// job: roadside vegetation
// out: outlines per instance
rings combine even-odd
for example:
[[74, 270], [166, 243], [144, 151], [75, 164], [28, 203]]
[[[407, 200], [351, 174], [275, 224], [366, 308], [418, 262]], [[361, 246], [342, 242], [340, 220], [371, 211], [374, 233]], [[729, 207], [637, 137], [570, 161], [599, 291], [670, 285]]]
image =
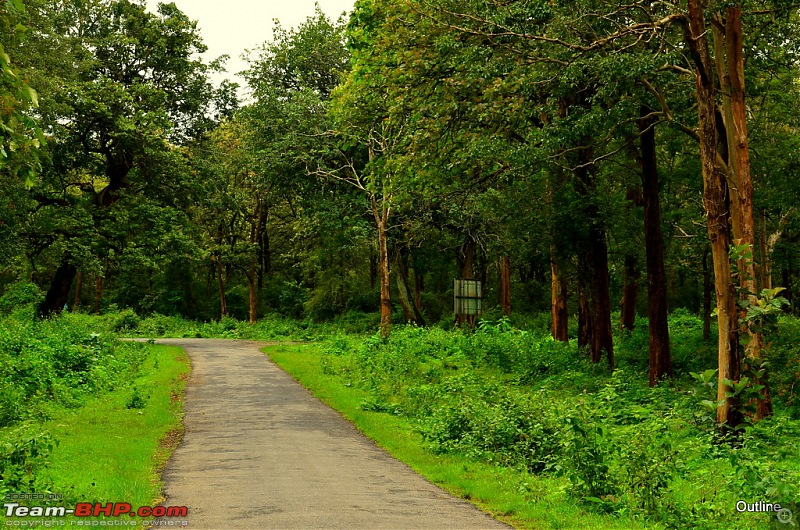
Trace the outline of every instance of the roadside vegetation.
[[741, 430], [733, 440], [721, 440], [715, 424], [715, 343], [702, 341], [702, 321], [683, 311], [671, 315], [676, 378], [652, 389], [647, 384], [647, 329], [644, 324], [617, 338], [618, 367], [612, 374], [577, 353], [573, 345], [553, 341], [545, 332], [513, 329], [506, 320], [482, 322], [475, 333], [398, 326], [387, 343], [376, 337], [336, 335], [316, 345], [269, 348], [264, 351], [312, 391], [343, 414], [387, 450], [436, 483], [520, 528], [642, 528], [753, 529], [781, 527], [774, 513], [737, 512], [737, 501], [778, 503], [796, 513], [800, 507], [800, 458], [795, 445], [800, 432], [800, 409], [795, 388], [800, 359], [796, 346], [800, 337], [800, 322], [789, 318], [781, 320], [781, 333], [772, 345], [770, 362], [790, 370], [773, 381], [776, 415]]
[[703, 339], [703, 319], [682, 309], [669, 316], [675, 377], [653, 388], [648, 386], [647, 322], [639, 319], [633, 330], [615, 334], [616, 370], [593, 362], [572, 342], [556, 341], [549, 335], [546, 315], [485, 318], [471, 331], [458, 329], [450, 319], [428, 328], [398, 324], [388, 341], [379, 337], [377, 315], [352, 312], [329, 321], [295, 320], [275, 315], [252, 324], [231, 318], [203, 323], [165, 315], [138, 316], [132, 309], [96, 315], [66, 312], [47, 320], [33, 319], [36, 302], [43, 294], [30, 287], [9, 292], [0, 301], [4, 315], [0, 321], [0, 390], [2, 414], [0, 468], [3, 479], [1, 494], [31, 491], [58, 493], [66, 505], [82, 502], [125, 502], [146, 506], [160, 499], [158, 470], [179, 438], [180, 398], [188, 364], [182, 353], [174, 348], [119, 341], [118, 337], [206, 337], [288, 341], [266, 352], [316, 395], [340, 411], [380, 445], [441, 486], [519, 528], [544, 528], [771, 528], [778, 524], [775, 513], [738, 513], [737, 501], [779, 503], [796, 513], [800, 507], [800, 460], [795, 441], [800, 434], [800, 402], [796, 382], [800, 368], [800, 322], [792, 316], [779, 317], [769, 350], [775, 415], [723, 437], [716, 425], [716, 336]]
[[[0, 319], [0, 498], [23, 493], [54, 494], [52, 501], [8, 499], [21, 505], [48, 505], [72, 508], [79, 502], [126, 502], [135, 507], [152, 506], [161, 500], [160, 469], [180, 439], [183, 390], [189, 366], [185, 354], [177, 348], [118, 341], [116, 335], [104, 329], [99, 320], [68, 314], [36, 322], [32, 318], [33, 305], [27, 304]], [[0, 513], [0, 523], [6, 520]]]
[[736, 502], [779, 501], [798, 513], [798, 317], [800, 234], [800, 11], [796, 2], [634, 2], [428, 1], [355, 0], [352, 12], [333, 21], [319, 7], [294, 29], [275, 24], [271, 39], [247, 53], [248, 101], [239, 101], [237, 83], [210, 81], [224, 66], [224, 57], [205, 63], [201, 27], [171, 2], [150, 9], [144, 0], [0, 0], [0, 492], [59, 489], [74, 497], [111, 498], [123, 493], [87, 466], [91, 479], [69, 475], [57, 462], [110, 443], [93, 429], [104, 410], [123, 439], [148, 430], [133, 495], [157, 496], [158, 440], [174, 429], [179, 407], [162, 400], [181, 384], [175, 352], [116, 341], [118, 337], [214, 337], [315, 342], [287, 349], [328, 392], [360, 396], [358, 409], [371, 421], [395, 420], [424, 453], [514, 477], [499, 504], [481, 492], [504, 480], [484, 479], [466, 493], [519, 524], [557, 528], [591, 515], [606, 524], [705, 528], [777, 526], [768, 513], [736, 513]]

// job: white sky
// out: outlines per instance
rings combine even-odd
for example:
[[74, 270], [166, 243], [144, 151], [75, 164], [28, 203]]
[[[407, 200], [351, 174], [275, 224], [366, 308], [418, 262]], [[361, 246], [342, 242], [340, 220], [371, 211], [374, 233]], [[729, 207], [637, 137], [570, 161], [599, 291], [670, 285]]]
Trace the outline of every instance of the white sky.
[[[278, 19], [284, 28], [296, 27], [314, 13], [314, 0], [165, 0], [174, 2], [190, 19], [197, 21], [199, 30], [208, 51], [205, 55], [206, 60], [211, 60], [224, 54], [231, 56], [226, 65], [228, 73], [219, 77], [213, 77], [216, 83], [225, 78], [235, 81], [244, 86], [244, 80], [235, 76], [236, 73], [245, 69], [248, 64], [240, 58], [246, 49], [253, 49], [262, 43], [271, 39], [273, 20]], [[320, 7], [332, 20], [336, 20], [342, 12], [351, 12], [355, 0], [318, 0]], [[155, 13], [159, 0], [147, 0], [148, 9]]]

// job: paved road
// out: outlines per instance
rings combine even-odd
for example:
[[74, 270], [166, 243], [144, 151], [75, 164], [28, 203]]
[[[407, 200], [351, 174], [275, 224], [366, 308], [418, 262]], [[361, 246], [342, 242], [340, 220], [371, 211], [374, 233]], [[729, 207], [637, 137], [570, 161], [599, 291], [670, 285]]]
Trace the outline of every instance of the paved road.
[[189, 506], [188, 527], [198, 529], [251, 528], [255, 529], [322, 528], [371, 529], [482, 529], [508, 528], [464, 501], [455, 498], [430, 483], [374, 445], [338, 414], [320, 402], [260, 352], [261, 342], [202, 339], [160, 339], [156, 342], [184, 347], [194, 365], [186, 393], [184, 439], [168, 463], [165, 473], [166, 506]]

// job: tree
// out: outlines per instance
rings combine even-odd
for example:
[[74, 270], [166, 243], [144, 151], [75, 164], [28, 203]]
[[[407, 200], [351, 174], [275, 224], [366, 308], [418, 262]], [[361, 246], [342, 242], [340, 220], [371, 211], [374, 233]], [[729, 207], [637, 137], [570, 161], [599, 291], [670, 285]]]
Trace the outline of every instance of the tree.
[[34, 184], [34, 179], [40, 169], [39, 150], [45, 140], [31, 113], [38, 105], [38, 95], [14, 64], [6, 49], [15, 47], [25, 36], [25, 28], [17, 20], [24, 14], [25, 6], [21, 0], [0, 3], [0, 194], [4, 199], [0, 204], [0, 252], [4, 257], [4, 267], [11, 264], [14, 258], [21, 254], [19, 231], [25, 216], [32, 206], [25, 190]]
[[[630, 71], [659, 103], [659, 118], [678, 126], [699, 142], [705, 189], [704, 196], [717, 285], [720, 379], [720, 422], [732, 427], [738, 422], [729, 384], [739, 378], [738, 338], [739, 327], [728, 253], [730, 220], [733, 226], [734, 238], [747, 247], [753, 246], [752, 201], [744, 97], [743, 6], [690, 1], [685, 11], [674, 6], [637, 3], [623, 5], [603, 2], [590, 2], [563, 7], [550, 5], [533, 7], [524, 2], [509, 2], [502, 11], [481, 2], [452, 7], [446, 2], [440, 2], [427, 14], [453, 30], [476, 36], [494, 48], [510, 50], [530, 61], [558, 66], [563, 72], [552, 76], [572, 82], [593, 70], [615, 67], [609, 78], [616, 83], [596, 82], [588, 86], [593, 101], [620, 82], [618, 76], [631, 78]], [[691, 74], [696, 80], [694, 94], [698, 109], [698, 130], [678, 122], [660, 85], [666, 73]], [[739, 284], [753, 304], [754, 267], [745, 260], [740, 265]], [[752, 333], [747, 345], [748, 355], [755, 364], [759, 364], [759, 339], [757, 333]], [[759, 416], [768, 413], [768, 399], [765, 386]], [[732, 218], [728, 219], [724, 201], [730, 192]], [[688, 53], [688, 61], [681, 56], [680, 48], [671, 44], [677, 39]], [[715, 82], [723, 87], [722, 103], [718, 106]], [[766, 13], [779, 13], [786, 6], [777, 6]], [[434, 6], [427, 2], [421, 4], [425, 10]], [[592, 159], [601, 159], [606, 156], [593, 154]], [[718, 150], [719, 140], [725, 151]]]
[[[70, 53], [61, 60], [71, 61], [72, 68], [65, 70], [58, 66], [48, 70], [58, 75], [48, 83], [47, 129], [52, 138], [50, 144], [51, 162], [42, 183], [32, 191], [41, 208], [53, 211], [61, 209], [64, 220], [89, 217], [88, 230], [65, 226], [49, 232], [59, 235], [60, 244], [50, 246], [58, 265], [39, 312], [46, 316], [62, 309], [79, 266], [108, 258], [109, 251], [120, 255], [125, 239], [112, 243], [109, 237], [115, 230], [116, 215], [132, 196], [146, 196], [166, 204], [178, 200], [183, 183], [175, 179], [181, 172], [167, 170], [170, 165], [181, 164], [181, 155], [174, 144], [191, 140], [208, 127], [204, 113], [212, 96], [206, 77], [207, 67], [193, 56], [204, 49], [195, 25], [172, 4], [161, 4], [158, 16], [145, 11], [143, 5], [125, 0], [103, 2], [69, 3], [41, 6], [48, 11], [50, 27], [37, 29], [56, 36]], [[31, 55], [36, 60], [47, 61], [45, 54]]]
[[[314, 14], [296, 28], [286, 30], [276, 23], [273, 41], [263, 44], [250, 58], [250, 66], [245, 75], [256, 99], [236, 116], [242, 124], [243, 140], [252, 162], [252, 168], [261, 189], [264, 219], [258, 229], [259, 262], [263, 271], [269, 255], [268, 221], [272, 212], [281, 205], [295, 221], [302, 215], [310, 218], [316, 214], [327, 215], [327, 207], [331, 205], [331, 197], [315, 177], [317, 168], [325, 165], [338, 155], [330, 134], [330, 124], [326, 112], [331, 93], [345, 75], [350, 55], [344, 44], [344, 20], [333, 22], [317, 7]], [[316, 265], [310, 265], [302, 256], [309, 253], [310, 241], [308, 245], [295, 248], [295, 268], [308, 267], [310, 277], [316, 274]], [[318, 231], [311, 236], [316, 239], [324, 236]]]

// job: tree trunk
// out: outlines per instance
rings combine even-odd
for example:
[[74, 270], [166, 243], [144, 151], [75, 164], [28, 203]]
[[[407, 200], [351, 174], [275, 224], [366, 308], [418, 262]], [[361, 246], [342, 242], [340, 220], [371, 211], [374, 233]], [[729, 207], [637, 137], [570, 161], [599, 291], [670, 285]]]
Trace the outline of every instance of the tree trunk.
[[461, 279], [474, 279], [474, 271], [476, 247], [474, 239], [468, 235], [466, 239], [459, 249], [458, 257], [458, 261], [460, 265], [461, 275]]
[[[733, 205], [733, 209], [738, 210], [740, 221], [740, 233], [734, 235], [739, 245], [747, 245], [753, 254], [755, 250], [755, 231], [753, 205], [753, 187], [749, 159], [748, 136], [744, 87], [743, 32], [741, 19], [742, 13], [741, 5], [725, 8], [725, 31], [733, 126], [733, 131], [728, 131], [728, 136], [733, 136], [736, 155], [736, 171], [738, 194], [738, 203]], [[741, 330], [749, 335], [745, 349], [749, 364], [757, 371], [762, 363], [763, 338], [761, 332], [745, 324]], [[743, 270], [740, 274], [740, 286], [744, 289], [751, 304], [756, 304], [758, 293], [754, 260], [749, 258], [739, 265]], [[771, 416], [773, 411], [766, 371], [763, 378], [753, 377], [754, 384], [763, 386], [757, 405], [756, 420]]]
[[592, 327], [591, 360], [599, 363], [602, 359], [604, 350], [610, 369], [614, 369], [613, 334], [611, 322], [611, 306], [608, 263], [608, 256], [605, 230], [599, 226], [594, 226], [590, 231], [591, 240], [590, 249], [591, 263], [593, 272], [592, 293]]
[[78, 271], [76, 279], [76, 285], [73, 300], [73, 305], [72, 312], [77, 312], [80, 306], [81, 301], [81, 297], [83, 285], [83, 271]]
[[[476, 245], [472, 236], [468, 235], [464, 242], [458, 250], [457, 259], [460, 266], [461, 275], [461, 279], [465, 279], [470, 280], [474, 279], [474, 270], [476, 254]], [[457, 320], [459, 327], [466, 323], [472, 329], [475, 324], [475, 315], [458, 315]]]
[[[124, 153], [110, 150], [105, 153], [105, 172], [108, 182], [104, 189], [95, 195], [95, 203], [98, 208], [104, 208], [113, 204], [118, 200], [120, 191], [128, 186], [127, 176], [133, 166]], [[38, 311], [41, 316], [46, 318], [55, 313], [60, 313], [66, 305], [73, 281], [77, 273], [77, 268], [69, 262], [72, 256], [64, 255], [47, 291], [44, 301], [39, 306]], [[95, 223], [99, 222], [99, 216], [95, 216]], [[99, 303], [96, 309], [99, 313]]]
[[578, 292], [578, 345], [579, 349], [588, 348], [592, 343], [592, 328], [591, 314], [587, 289], [581, 274], [585, 273], [585, 268], [579, 269]]
[[257, 278], [256, 263], [257, 259], [254, 255], [251, 260], [248, 272], [249, 296], [249, 321], [250, 325], [255, 324], [257, 319]]
[[95, 289], [95, 293], [94, 310], [95, 314], [100, 314], [101, 307], [103, 295], [103, 284], [104, 280], [102, 274], [98, 274], [96, 278]]
[[[564, 342], [569, 342], [568, 329], [568, 304], [567, 279], [556, 259], [554, 246], [551, 245], [550, 259], [551, 269], [551, 333], [553, 340]], [[579, 347], [589, 343], [588, 337], [587, 341], [583, 343], [579, 339]]]
[[710, 337], [711, 315], [711, 294], [712, 288], [711, 273], [708, 262], [710, 251], [710, 246], [706, 246], [703, 255], [702, 263], [703, 271], [703, 340], [708, 341]]
[[655, 118], [644, 118], [651, 113], [649, 108], [641, 108], [641, 114], [643, 118], [639, 123], [640, 130], [642, 182], [644, 209], [644, 221], [647, 271], [649, 339], [649, 382], [651, 387], [662, 379], [673, 375], [671, 361], [670, 342], [668, 328], [668, 316], [665, 263], [665, 251], [662, 230], [659, 197], [659, 184], [656, 152], [655, 129]]
[[630, 331], [634, 329], [636, 313], [636, 303], [638, 295], [639, 279], [639, 272], [637, 268], [637, 258], [634, 254], [625, 256], [624, 271], [624, 279], [623, 296], [621, 301], [620, 322], [620, 329]]
[[772, 277], [772, 245], [768, 245], [768, 238], [766, 226], [766, 215], [763, 211], [760, 216], [761, 224], [761, 236], [759, 239], [759, 245], [761, 261], [761, 265], [759, 269], [759, 279], [758, 284], [760, 289], [772, 289], [773, 284]]
[[265, 275], [270, 279], [273, 275], [271, 256], [270, 238], [266, 228], [269, 215], [267, 208], [259, 209], [257, 230], [258, 248], [258, 289], [263, 289], [263, 279]]
[[605, 350], [610, 369], [614, 368], [613, 335], [611, 320], [611, 308], [606, 231], [598, 207], [593, 201], [593, 196], [596, 189], [595, 182], [594, 168], [591, 164], [592, 154], [588, 148], [580, 149], [579, 158], [580, 165], [575, 171], [580, 193], [586, 198], [585, 217], [588, 223], [588, 246], [582, 274], [588, 287], [588, 293], [591, 331], [590, 358], [593, 362], [601, 362]]
[[379, 206], [376, 196], [372, 195], [371, 200], [373, 212], [377, 226], [379, 246], [380, 290], [380, 306], [381, 310], [380, 333], [382, 339], [386, 340], [390, 337], [391, 323], [390, 275], [389, 257], [388, 254], [388, 229], [387, 225], [389, 214], [388, 208], [384, 205]]
[[505, 255], [500, 258], [498, 266], [498, 278], [499, 282], [498, 287], [498, 304], [500, 307], [503, 314], [507, 316], [511, 316], [511, 298], [510, 281], [511, 269], [509, 256]]
[[396, 282], [398, 289], [398, 297], [404, 316], [405, 322], [410, 323], [415, 322], [414, 312], [412, 308], [413, 303], [411, 302], [407, 288], [401, 276], [401, 273], [396, 268], [395, 272]]
[[220, 319], [226, 318], [227, 314], [227, 305], [225, 289], [225, 283], [222, 264], [218, 256], [216, 262], [218, 282], [218, 288], [220, 304]]
[[425, 326], [424, 318], [415, 303], [411, 300], [408, 262], [408, 258], [404, 248], [397, 251], [396, 262], [396, 281], [398, 288], [399, 300], [404, 313], [404, 316], [407, 322], [411, 322], [419, 326]]
[[62, 311], [66, 305], [73, 281], [77, 273], [77, 267], [69, 261], [70, 257], [65, 255], [55, 274], [44, 299], [39, 306], [39, 315], [44, 318], [47, 318]]
[[725, 176], [717, 164], [717, 142], [713, 70], [708, 43], [703, 6], [700, 0], [688, 0], [688, 23], [686, 40], [695, 63], [696, 89], [695, 93], [698, 106], [698, 130], [704, 190], [703, 197], [713, 261], [719, 330], [718, 359], [719, 372], [717, 420], [723, 430], [733, 429], [741, 423], [741, 415], [735, 399], [726, 395], [732, 390], [728, 381], [739, 381], [738, 319], [728, 251], [730, 244], [728, 221], [728, 211], [725, 202], [727, 184]]

